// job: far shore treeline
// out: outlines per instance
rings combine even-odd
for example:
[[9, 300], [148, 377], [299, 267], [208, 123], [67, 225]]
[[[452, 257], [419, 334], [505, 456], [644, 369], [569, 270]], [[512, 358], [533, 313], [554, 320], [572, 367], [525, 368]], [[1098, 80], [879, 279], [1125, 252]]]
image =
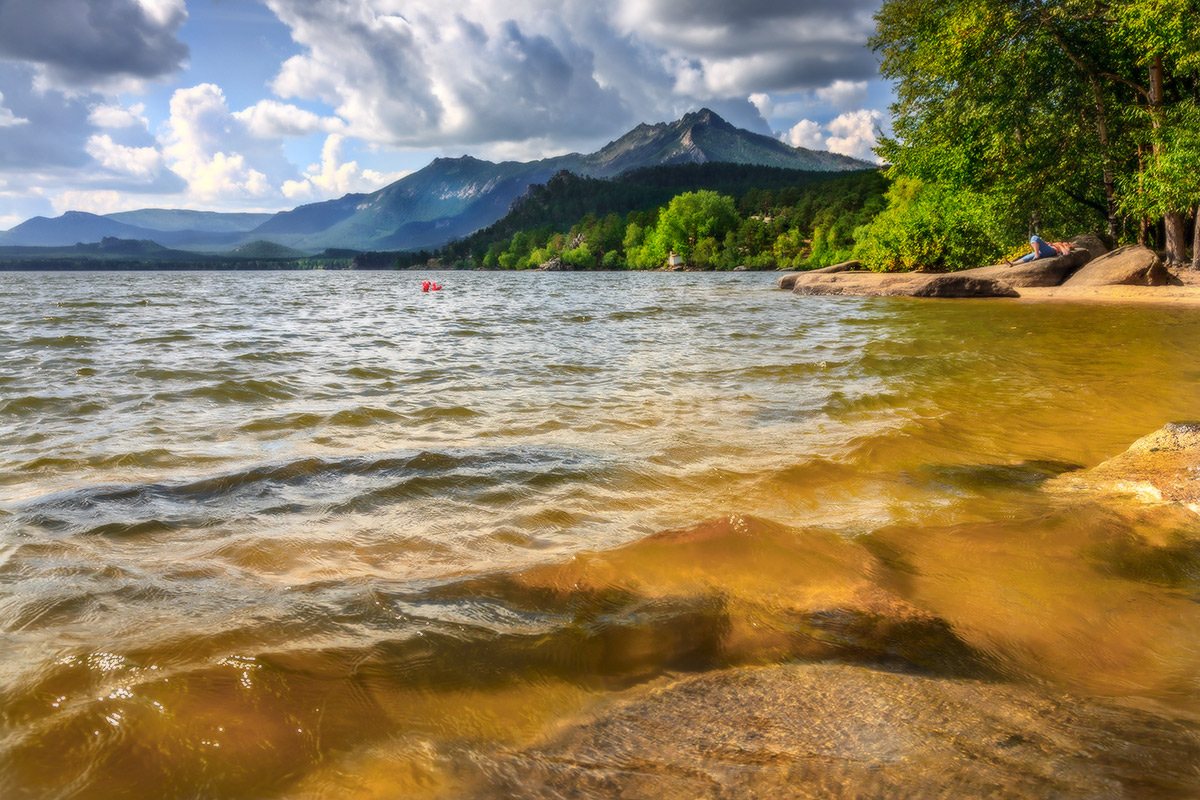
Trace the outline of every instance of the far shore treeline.
[[563, 172], [527, 191], [497, 223], [433, 252], [373, 253], [330, 251], [315, 255], [284, 253], [268, 241], [241, 253], [207, 255], [164, 250], [151, 242], [115, 242], [55, 249], [0, 248], [0, 269], [662, 269], [673, 263], [696, 269], [810, 269], [853, 258], [876, 271], [965, 269], [1025, 253], [1032, 233], [1050, 241], [1096, 232], [1112, 245], [1139, 242], [1163, 252], [1168, 266], [1200, 265], [1200, 0], [1066, 0], [1023, 2], [988, 0], [884, 0], [871, 43], [885, 77], [894, 80], [893, 134], [881, 137], [877, 153], [888, 167], [851, 173], [824, 173], [725, 163], [685, 164], [644, 168], [603, 180]]

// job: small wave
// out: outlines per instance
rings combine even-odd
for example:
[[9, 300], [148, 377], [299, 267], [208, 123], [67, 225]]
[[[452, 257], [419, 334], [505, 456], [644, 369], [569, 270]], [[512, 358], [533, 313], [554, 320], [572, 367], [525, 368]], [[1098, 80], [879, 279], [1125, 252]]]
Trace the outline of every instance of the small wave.
[[107, 485], [62, 491], [27, 501], [15, 508], [17, 521], [30, 528], [70, 535], [127, 536], [181, 529], [204, 529], [244, 515], [262, 515], [273, 509], [298, 514], [318, 508], [336, 513], [357, 512], [420, 497], [466, 498], [475, 503], [488, 492], [509, 484], [544, 489], [566, 484], [592, 482], [609, 467], [603, 457], [517, 448], [503, 450], [423, 451], [380, 456], [338, 459], [306, 458], [288, 462], [264, 464], [228, 473], [182, 481]]
[[364, 380], [384, 380], [395, 378], [398, 373], [390, 369], [379, 367], [369, 367], [356, 366], [345, 371], [345, 375], [349, 377]]
[[421, 422], [431, 422], [443, 420], [459, 420], [468, 419], [479, 416], [479, 412], [463, 406], [447, 406], [445, 407], [432, 407], [420, 410], [412, 415], [415, 420]]
[[624, 321], [651, 318], [657, 317], [667, 313], [665, 308], [660, 306], [655, 306], [647, 308], [634, 310], [624, 310], [615, 312], [609, 315], [608, 319], [614, 321]]
[[280, 351], [273, 350], [269, 351], [255, 351], [239, 354], [233, 358], [238, 361], [263, 362], [287, 362], [300, 360], [304, 358], [307, 354], [295, 351]]
[[141, 380], [158, 381], [176, 381], [193, 383], [212, 380], [217, 376], [210, 372], [197, 370], [156, 367], [150, 367], [135, 371], [132, 376]]
[[312, 413], [296, 413], [279, 416], [267, 417], [250, 421], [239, 426], [238, 430], [245, 432], [264, 432], [295, 431], [302, 430], [318, 426], [323, 423], [325, 419], [323, 415]]
[[107, 469], [121, 467], [133, 467], [137, 468], [173, 466], [179, 463], [180, 457], [172, 451], [160, 447], [142, 451], [86, 457], [43, 456], [20, 464], [15, 469], [23, 472], [68, 471], [89, 468]]
[[133, 344], [139, 345], [154, 344], [169, 344], [173, 343], [191, 341], [197, 339], [193, 333], [186, 331], [170, 331], [161, 335], [141, 338], [134, 340]]
[[21, 414], [32, 413], [61, 406], [73, 402], [72, 398], [49, 396], [30, 396], [13, 398], [0, 404], [0, 413], [7, 414]]
[[219, 383], [200, 387], [180, 392], [160, 393], [153, 397], [157, 400], [208, 399], [221, 403], [256, 403], [275, 400], [289, 399], [295, 396], [294, 389], [283, 382], [271, 380], [247, 379], [245, 380], [226, 380]]
[[63, 335], [51, 337], [34, 337], [23, 342], [23, 346], [32, 347], [59, 348], [63, 349], [86, 347], [97, 344], [99, 340], [92, 337], [73, 335]]
[[55, 305], [60, 308], [107, 308], [111, 307], [111, 303], [98, 301], [58, 301]]
[[33, 396], [26, 396], [11, 399], [0, 405], [0, 414], [17, 415], [25, 415], [46, 412], [52, 412], [66, 416], [79, 417], [94, 414], [107, 408], [107, 406], [97, 401], [76, 398]]
[[404, 419], [401, 414], [386, 409], [362, 406], [356, 408], [342, 410], [330, 415], [327, 419], [328, 424], [344, 426], [366, 426], [384, 422], [392, 422]]

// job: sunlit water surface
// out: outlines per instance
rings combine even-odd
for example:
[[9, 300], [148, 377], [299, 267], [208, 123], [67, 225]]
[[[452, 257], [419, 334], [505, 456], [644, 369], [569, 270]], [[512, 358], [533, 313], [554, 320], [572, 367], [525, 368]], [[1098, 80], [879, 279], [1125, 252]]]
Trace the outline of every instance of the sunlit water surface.
[[[1200, 588], [1196, 517], [1180, 510], [1107, 507], [1041, 492], [1054, 474], [1099, 463], [1170, 420], [1200, 418], [1200, 311], [1125, 306], [792, 297], [765, 274], [439, 274], [443, 292], [421, 293], [422, 273], [4, 274], [0, 291], [0, 789], [4, 797], [438, 796], [454, 792], [456, 764], [530, 741], [608, 694], [672, 670], [695, 671], [796, 656], [746, 644], [690, 645], [698, 618], [678, 597], [722, 597], [723, 629], [740, 613], [770, 622], [782, 581], [810, 587], [825, 569], [795, 542], [829, 535], [903, 566], [886, 583], [911, 603], [943, 619], [1006, 680], [1128, 700], [1189, 715], [1200, 711]], [[586, 590], [563, 582], [571, 564], [600, 564]], [[697, 536], [640, 551], [649, 537], [672, 528], [703, 532]], [[1169, 543], [1147, 556], [1129, 541]]]

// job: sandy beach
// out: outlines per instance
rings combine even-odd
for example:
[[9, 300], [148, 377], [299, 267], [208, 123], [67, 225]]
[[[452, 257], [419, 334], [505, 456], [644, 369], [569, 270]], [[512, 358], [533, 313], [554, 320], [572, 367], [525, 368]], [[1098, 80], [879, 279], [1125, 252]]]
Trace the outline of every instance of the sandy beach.
[[1044, 287], [1019, 289], [1019, 300], [1030, 301], [1041, 301], [1154, 304], [1174, 306], [1200, 306], [1200, 286], [1176, 286], [1154, 287], [1126, 286], [1107, 286], [1105, 287]]
[[1168, 285], [1157, 286], [1116, 285], [1093, 287], [1023, 287], [1018, 289], [1020, 300], [1113, 303], [1145, 303], [1175, 306], [1200, 306], [1200, 272], [1189, 269], [1171, 270], [1171, 281]]

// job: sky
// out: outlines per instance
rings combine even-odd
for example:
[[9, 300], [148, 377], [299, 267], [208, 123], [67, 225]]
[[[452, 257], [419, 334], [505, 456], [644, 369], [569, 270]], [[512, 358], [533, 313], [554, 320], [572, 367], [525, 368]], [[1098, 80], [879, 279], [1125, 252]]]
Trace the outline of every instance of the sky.
[[867, 44], [879, 0], [365, 0], [0, 0], [0, 231], [36, 215], [56, 216], [71, 209], [101, 214], [141, 208], [186, 208], [221, 211], [273, 211], [380, 188], [444, 155], [522, 161], [573, 152], [593, 152], [640, 123], [668, 122], [706, 106], [736, 125], [801, 146], [869, 158], [878, 130], [887, 130], [890, 91]]

